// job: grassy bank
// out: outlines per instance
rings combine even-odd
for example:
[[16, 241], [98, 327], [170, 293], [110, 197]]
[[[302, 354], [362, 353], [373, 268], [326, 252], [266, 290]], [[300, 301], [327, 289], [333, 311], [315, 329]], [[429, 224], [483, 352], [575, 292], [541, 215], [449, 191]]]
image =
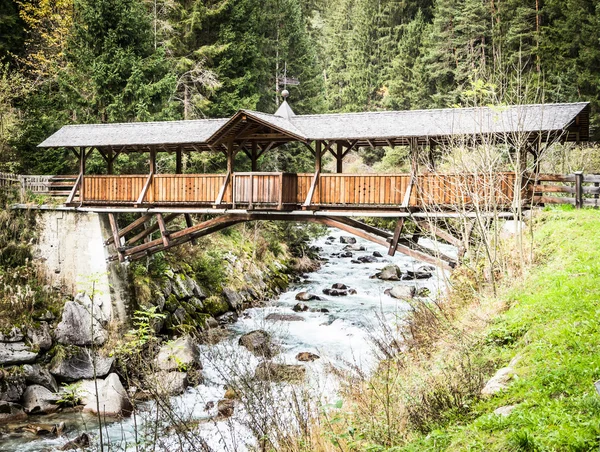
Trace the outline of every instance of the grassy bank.
[[[534, 219], [533, 261], [522, 278], [503, 278], [497, 299], [483, 288], [474, 287], [467, 269], [454, 276], [454, 291], [443, 305], [416, 304], [400, 329], [401, 340], [407, 345], [394, 358], [383, 360], [375, 377], [348, 381], [342, 410], [332, 410], [326, 415], [325, 430], [329, 433], [316, 440], [312, 439], [313, 447], [323, 450], [416, 451], [458, 450], [495, 451], [599, 450], [600, 445], [600, 397], [594, 389], [594, 382], [600, 378], [600, 241], [599, 237], [600, 211], [553, 210], [542, 213]], [[510, 365], [505, 389], [484, 397], [480, 391], [497, 370]], [[501, 407], [508, 415], [493, 413]]]

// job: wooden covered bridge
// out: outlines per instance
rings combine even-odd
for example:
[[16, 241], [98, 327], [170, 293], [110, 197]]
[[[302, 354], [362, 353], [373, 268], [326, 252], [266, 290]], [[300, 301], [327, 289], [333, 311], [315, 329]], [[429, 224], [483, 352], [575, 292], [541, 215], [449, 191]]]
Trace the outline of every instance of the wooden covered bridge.
[[[589, 141], [589, 103], [526, 105], [491, 108], [477, 108], [311, 115], [295, 115], [285, 100], [275, 115], [241, 109], [232, 118], [220, 119], [118, 124], [71, 125], [62, 128], [38, 146], [42, 148], [69, 148], [79, 158], [79, 174], [74, 176], [66, 204], [67, 208], [108, 213], [113, 231], [112, 243], [117, 244], [115, 259], [135, 259], [173, 247], [240, 222], [267, 219], [316, 222], [340, 228], [389, 247], [391, 254], [399, 251], [429, 262], [437, 262], [414, 243], [401, 239], [404, 217], [449, 217], [460, 214], [471, 215], [476, 204], [485, 203], [500, 211], [510, 212], [517, 203], [532, 203], [534, 191], [540, 146], [558, 141]], [[513, 172], [489, 174], [441, 174], [435, 171], [434, 150], [438, 147], [456, 143], [485, 143], [508, 144], [520, 164]], [[411, 172], [407, 174], [344, 174], [344, 157], [359, 147], [407, 146], [410, 150]], [[261, 159], [268, 159], [270, 151], [290, 143], [299, 143], [314, 155], [315, 171], [308, 174], [259, 172]], [[196, 152], [217, 152], [226, 155], [226, 168], [220, 174], [182, 174], [183, 154]], [[147, 174], [113, 175], [114, 162], [126, 153], [148, 153], [148, 170]], [[398, 217], [398, 224], [394, 234], [370, 227], [355, 217]], [[175, 153], [176, 174], [160, 174], [157, 170], [157, 153]], [[86, 161], [96, 151], [106, 162], [106, 174], [86, 174]], [[123, 212], [139, 212], [139, 218], [120, 230], [115, 216]], [[235, 160], [239, 153], [246, 154], [251, 163], [251, 172], [235, 172]], [[169, 230], [168, 223], [179, 215], [185, 215], [187, 227], [177, 231]], [[336, 173], [323, 172], [322, 161], [327, 152], [334, 157]], [[203, 220], [195, 224], [191, 214], [204, 214]], [[534, 175], [525, 172], [528, 159]], [[149, 240], [159, 230], [161, 238]], [[445, 240], [453, 240], [438, 231]]]

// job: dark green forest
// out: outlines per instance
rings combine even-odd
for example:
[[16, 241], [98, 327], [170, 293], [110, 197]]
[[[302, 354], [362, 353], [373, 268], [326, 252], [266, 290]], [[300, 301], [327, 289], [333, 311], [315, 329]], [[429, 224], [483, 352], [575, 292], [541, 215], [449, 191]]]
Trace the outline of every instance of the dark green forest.
[[63, 125], [77, 123], [140, 121], [223, 117], [243, 108], [271, 112], [277, 108], [277, 80], [284, 75], [298, 79], [301, 85], [289, 87], [292, 106], [297, 113], [429, 108], [496, 103], [591, 101], [594, 108], [593, 126], [597, 126], [600, 97], [600, 2], [593, 0], [122, 0], [0, 0], [0, 171], [56, 174], [69, 171], [74, 162], [66, 151], [40, 152], [34, 146]]

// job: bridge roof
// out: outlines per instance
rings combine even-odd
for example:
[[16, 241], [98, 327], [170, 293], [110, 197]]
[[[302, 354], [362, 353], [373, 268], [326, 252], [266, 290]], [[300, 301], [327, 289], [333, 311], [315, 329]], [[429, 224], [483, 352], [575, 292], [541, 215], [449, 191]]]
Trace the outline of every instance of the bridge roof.
[[444, 141], [460, 136], [496, 134], [500, 136], [519, 133], [552, 133], [566, 141], [589, 141], [589, 103], [583, 103], [545, 104], [466, 108], [303, 115], [294, 115], [289, 106], [278, 111], [278, 115], [242, 110], [230, 118], [178, 121], [135, 123], [69, 125], [62, 128], [38, 146], [43, 148], [64, 147], [96, 147], [101, 148], [118, 147], [137, 150], [153, 146], [161, 146], [166, 150], [174, 148], [185, 148], [198, 150], [213, 149], [227, 140], [250, 141], [282, 141], [349, 140], [356, 141], [358, 145], [379, 145], [391, 142], [401, 144], [415, 138], [422, 143], [430, 139]]

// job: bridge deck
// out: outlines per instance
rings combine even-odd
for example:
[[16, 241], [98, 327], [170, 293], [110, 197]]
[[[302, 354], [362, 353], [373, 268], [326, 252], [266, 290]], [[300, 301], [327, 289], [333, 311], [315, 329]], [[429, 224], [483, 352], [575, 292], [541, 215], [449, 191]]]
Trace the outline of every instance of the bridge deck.
[[268, 173], [235, 173], [230, 177], [225, 174], [191, 174], [113, 175], [85, 176], [78, 194], [71, 202], [79, 206], [114, 207], [166, 206], [175, 207], [227, 207], [255, 210], [296, 210], [302, 208], [320, 209], [318, 208], [357, 210], [388, 210], [399, 207], [416, 209], [430, 207], [458, 207], [467, 206], [475, 202], [510, 208], [514, 198], [516, 177], [514, 173], [498, 173], [486, 175], [432, 174], [420, 174], [413, 180], [410, 174], [318, 174]]

